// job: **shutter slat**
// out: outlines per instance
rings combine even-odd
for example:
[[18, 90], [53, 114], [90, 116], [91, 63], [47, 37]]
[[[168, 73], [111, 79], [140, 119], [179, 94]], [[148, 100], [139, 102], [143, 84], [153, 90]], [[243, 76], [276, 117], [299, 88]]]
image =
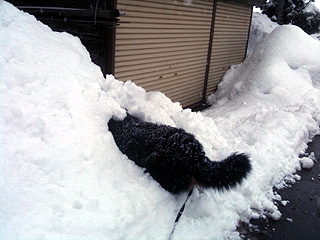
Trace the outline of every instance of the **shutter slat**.
[[218, 1], [217, 7], [213, 40], [213, 44], [211, 56], [211, 62], [210, 66], [207, 90], [207, 95], [215, 91], [224, 74], [230, 67], [232, 65], [241, 63], [245, 57], [248, 34], [251, 19], [250, 19], [252, 7], [243, 4], [239, 4], [227, 1]]
[[[149, 91], [161, 91], [174, 101], [179, 101], [184, 107], [201, 101], [207, 59], [213, 4], [213, 0], [193, 0], [187, 5], [184, 0], [118, 0], [118, 9], [127, 15], [120, 17], [120, 26], [117, 27], [116, 44], [115, 73], [116, 78], [123, 81], [131, 80]], [[245, 55], [251, 12], [251, 6], [230, 1], [218, 0], [215, 22], [211, 60], [208, 83], [207, 93], [213, 92], [227, 69], [233, 64], [239, 63], [244, 59]]]
[[116, 44], [115, 74], [116, 78], [123, 81], [130, 80], [143, 87], [148, 91], [161, 91], [174, 101], [178, 101], [184, 106], [201, 101], [201, 94], [203, 87], [206, 65], [211, 23], [213, 5], [213, 1], [199, 0], [194, 0], [188, 5], [183, 1], [161, 0], [118, 0], [118, 9], [126, 13], [125, 16], [120, 17], [120, 25], [117, 29]]

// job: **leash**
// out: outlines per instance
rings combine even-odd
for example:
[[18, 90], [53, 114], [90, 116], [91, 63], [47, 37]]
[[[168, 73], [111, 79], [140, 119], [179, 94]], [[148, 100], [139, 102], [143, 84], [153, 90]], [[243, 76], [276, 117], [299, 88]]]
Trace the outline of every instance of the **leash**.
[[182, 215], [185, 208], [185, 206], [188, 200], [192, 194], [193, 192], [193, 187], [189, 192], [186, 199], [184, 203], [180, 209], [175, 220], [174, 226], [169, 236], [169, 239], [167, 240], [171, 240], [175, 229], [177, 224], [179, 223], [177, 222], [181, 219], [180, 218]]

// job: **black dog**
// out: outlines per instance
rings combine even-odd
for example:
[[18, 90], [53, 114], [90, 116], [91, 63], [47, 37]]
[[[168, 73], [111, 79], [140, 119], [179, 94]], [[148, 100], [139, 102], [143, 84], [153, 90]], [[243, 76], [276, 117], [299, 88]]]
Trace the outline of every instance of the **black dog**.
[[175, 128], [170, 126], [144, 122], [128, 114], [124, 121], [118, 121], [111, 119], [108, 124], [110, 130], [114, 137], [116, 143], [122, 153], [125, 154], [139, 166], [145, 169], [165, 190], [175, 193], [186, 191], [195, 185], [198, 185], [205, 188], [228, 189], [235, 186], [237, 183], [241, 183], [251, 170], [251, 165], [248, 157], [244, 154], [233, 154], [221, 162], [212, 161], [206, 157], [202, 146], [195, 138], [192, 134], [188, 133], [182, 129]]

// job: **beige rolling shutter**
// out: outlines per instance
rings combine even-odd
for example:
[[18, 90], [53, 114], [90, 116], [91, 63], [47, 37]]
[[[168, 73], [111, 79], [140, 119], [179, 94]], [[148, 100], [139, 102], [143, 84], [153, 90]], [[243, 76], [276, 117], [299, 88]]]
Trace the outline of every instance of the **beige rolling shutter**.
[[221, 80], [226, 71], [232, 65], [240, 63], [244, 60], [246, 52], [248, 33], [250, 27], [252, 6], [225, 1], [218, 1], [215, 21], [211, 59], [208, 83], [207, 91], [207, 95], [215, 91], [218, 84]]
[[184, 107], [197, 103], [201, 101], [205, 74], [208, 46], [212, 14], [213, 1], [199, 0], [186, 1], [180, 0], [118, 0], [118, 9], [126, 14], [120, 18], [120, 25], [117, 29], [116, 40], [115, 73], [115, 77], [119, 80], [125, 81], [130, 80], [143, 87], [148, 91], [160, 91], [166, 94], [171, 100], [180, 102]]

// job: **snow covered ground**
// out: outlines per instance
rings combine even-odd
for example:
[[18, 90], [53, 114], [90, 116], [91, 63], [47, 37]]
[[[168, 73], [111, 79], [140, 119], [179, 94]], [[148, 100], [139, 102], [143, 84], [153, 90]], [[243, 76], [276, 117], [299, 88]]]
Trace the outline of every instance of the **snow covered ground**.
[[314, 0], [314, 2], [310, 2], [308, 6], [306, 7], [311, 8], [314, 10], [319, 11], [320, 9], [320, 0]]
[[[268, 214], [277, 220], [281, 215], [273, 201], [282, 199], [273, 190], [273, 186], [282, 187], [286, 181], [300, 180], [296, 172], [300, 167], [299, 154], [304, 153], [307, 142], [319, 131], [320, 117], [320, 42], [293, 26], [278, 27], [270, 34], [266, 34], [276, 26], [266, 26], [254, 32], [250, 57], [242, 64], [232, 67], [225, 76], [217, 92], [209, 98], [213, 106], [201, 114], [182, 109], [179, 103], [173, 103], [160, 92], [147, 92], [130, 82], [124, 84], [111, 76], [103, 77], [98, 66], [92, 63], [88, 53], [77, 38], [65, 33], [54, 32], [31, 16], [18, 10], [7, 2], [0, 0], [0, 112], [0, 164], [0, 238], [4, 240], [23, 239], [168, 239], [177, 213], [186, 195], [175, 196], [167, 192], [118, 150], [107, 127], [108, 120], [114, 115], [121, 119], [125, 115], [124, 108], [144, 120], [180, 127], [194, 134], [204, 146], [207, 155], [213, 160], [221, 160], [234, 151], [250, 153], [254, 172], [242, 185], [231, 191], [217, 192], [212, 190], [194, 191], [176, 228], [173, 239], [208, 239], [239, 238], [236, 228], [238, 222]], [[269, 22], [258, 14], [254, 21]], [[310, 164], [310, 160], [302, 159]]]

